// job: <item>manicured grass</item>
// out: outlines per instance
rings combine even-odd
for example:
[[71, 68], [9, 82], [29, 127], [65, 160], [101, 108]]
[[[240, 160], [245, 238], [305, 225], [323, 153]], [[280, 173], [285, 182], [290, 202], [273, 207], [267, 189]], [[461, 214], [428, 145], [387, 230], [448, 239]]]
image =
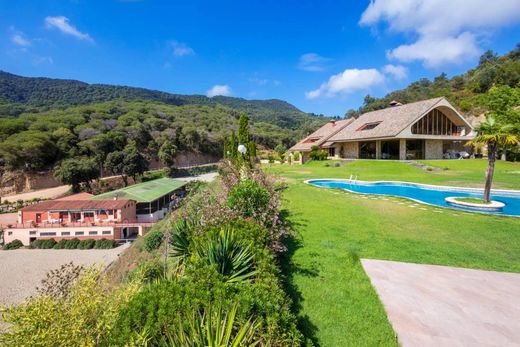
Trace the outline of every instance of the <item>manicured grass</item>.
[[[395, 336], [376, 294], [356, 257], [454, 266], [501, 271], [520, 272], [520, 218], [475, 214], [417, 204], [405, 199], [360, 195], [337, 190], [316, 187], [304, 184], [303, 178], [348, 177], [356, 171], [360, 179], [371, 180], [388, 179], [428, 183], [474, 185], [478, 174], [473, 170], [480, 170], [482, 164], [464, 160], [476, 169], [465, 167], [457, 162], [446, 171], [429, 172], [406, 164], [395, 162], [357, 161], [341, 167], [324, 167], [322, 163], [312, 163], [301, 166], [272, 166], [268, 170], [281, 176], [289, 185], [284, 192], [284, 206], [298, 235], [298, 242], [292, 246], [284, 266], [296, 304], [296, 310], [300, 318], [300, 326], [311, 340], [322, 346], [396, 346]], [[520, 188], [520, 183], [515, 175], [505, 171], [519, 169], [518, 164], [500, 163], [497, 184], [506, 187]]]
[[[341, 167], [334, 167], [329, 160], [330, 167], [325, 167], [323, 162], [313, 162], [303, 165], [296, 165], [290, 166], [273, 164], [265, 167], [286, 177], [295, 178], [300, 180], [314, 178], [348, 178], [352, 175], [360, 180], [397, 180], [431, 184], [473, 187], [483, 187], [484, 183], [487, 160], [479, 159], [469, 160], [443, 160], [421, 161], [421, 163], [435, 168], [435, 171], [428, 171], [403, 162], [391, 161], [358, 160], [351, 162], [341, 162]], [[520, 163], [497, 161], [495, 171], [493, 188], [520, 189]]]
[[455, 197], [454, 199], [455, 201], [471, 203], [478, 204], [491, 204], [491, 202], [487, 202], [482, 199], [477, 198], [463, 197]]

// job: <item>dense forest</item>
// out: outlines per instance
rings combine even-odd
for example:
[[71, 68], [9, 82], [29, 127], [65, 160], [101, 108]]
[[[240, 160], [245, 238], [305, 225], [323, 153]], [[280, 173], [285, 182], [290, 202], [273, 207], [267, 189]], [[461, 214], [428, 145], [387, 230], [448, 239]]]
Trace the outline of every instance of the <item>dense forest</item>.
[[486, 98], [485, 93], [494, 85], [507, 85], [514, 88], [519, 87], [520, 79], [520, 43], [516, 48], [503, 56], [499, 56], [491, 51], [487, 51], [481, 56], [477, 67], [469, 70], [463, 74], [449, 78], [443, 72], [432, 81], [424, 78], [412, 83], [404, 89], [392, 92], [381, 98], [377, 98], [367, 95], [362, 106], [357, 110], [347, 110], [346, 116], [357, 116], [363, 113], [387, 107], [392, 100], [396, 100], [402, 103], [408, 103], [431, 98], [443, 96], [466, 115], [471, 116], [477, 116], [486, 110]]
[[282, 100], [249, 100], [227, 97], [184, 96], [137, 88], [103, 85], [90, 85], [79, 81], [22, 77], [0, 71], [0, 165], [8, 169], [21, 169], [25, 171], [38, 171], [52, 169], [61, 163], [63, 167], [71, 168], [91, 172], [93, 167], [106, 168], [109, 172], [120, 173], [124, 169], [117, 165], [125, 157], [134, 156], [137, 161], [128, 165], [134, 170], [134, 166], [145, 167], [147, 162], [156, 161], [170, 163], [178, 152], [197, 152], [221, 157], [223, 140], [234, 129], [241, 114], [247, 114], [252, 120], [251, 129], [252, 137], [260, 145], [270, 149], [280, 146], [289, 147], [299, 139], [327, 121], [326, 117], [307, 114]]
[[268, 122], [291, 130], [299, 129], [306, 124], [315, 121], [314, 115], [305, 113], [285, 101], [275, 99], [267, 100], [248, 100], [240, 98], [223, 96], [216, 96], [211, 98], [201, 95], [182, 95], [132, 87], [97, 84], [88, 84], [80, 81], [44, 78], [23, 77], [0, 71], [0, 116], [15, 116], [21, 113], [32, 113], [57, 109], [62, 109], [72, 106], [86, 105], [114, 100], [126, 100], [130, 101], [141, 100], [163, 103], [176, 106], [189, 105], [198, 105], [214, 107], [218, 105], [222, 105], [245, 113], [255, 122]]

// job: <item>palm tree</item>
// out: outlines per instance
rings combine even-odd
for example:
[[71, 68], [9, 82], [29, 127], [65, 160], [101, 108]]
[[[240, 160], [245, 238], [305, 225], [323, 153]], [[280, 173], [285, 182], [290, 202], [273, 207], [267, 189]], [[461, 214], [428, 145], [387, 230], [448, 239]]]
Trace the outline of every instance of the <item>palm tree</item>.
[[477, 135], [471, 142], [475, 144], [483, 144], [487, 145], [488, 157], [488, 167], [486, 172], [486, 176], [484, 194], [483, 198], [485, 202], [489, 202], [496, 158], [498, 149], [510, 145], [518, 144], [520, 139], [512, 132], [514, 128], [513, 125], [509, 124], [503, 125], [496, 122], [494, 115], [486, 115], [486, 121], [481, 123], [476, 129]]

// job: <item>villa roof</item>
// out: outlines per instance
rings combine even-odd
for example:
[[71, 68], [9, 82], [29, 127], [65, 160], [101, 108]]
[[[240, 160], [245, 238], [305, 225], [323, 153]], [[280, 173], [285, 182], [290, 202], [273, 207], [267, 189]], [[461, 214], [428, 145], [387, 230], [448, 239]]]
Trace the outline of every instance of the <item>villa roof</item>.
[[85, 200], [90, 198], [94, 196], [95, 195], [88, 193], [84, 192], [80, 192], [82, 193], [79, 193], [63, 197], [54, 200], [66, 201], [69, 200]]
[[50, 201], [45, 201], [22, 208], [21, 211], [26, 212], [55, 211], [77, 211], [94, 210], [117, 209], [122, 209], [131, 200], [61, 200], [48, 200]]
[[297, 151], [306, 152], [310, 151], [312, 146], [319, 146], [326, 142], [329, 138], [337, 133], [343, 129], [352, 122], [355, 120], [352, 118], [344, 119], [345, 120], [330, 121], [314, 132], [290, 148], [290, 151]]
[[120, 199], [125, 199], [134, 200], [139, 203], [146, 202], [151, 202], [160, 198], [186, 185], [186, 182], [170, 178], [166, 177], [133, 185], [109, 192], [98, 195], [91, 198], [93, 200], [110, 200], [115, 198]]
[[[419, 117], [427, 112], [444, 99], [442, 97], [419, 101], [402, 105], [398, 104], [384, 109], [368, 112], [361, 115], [347, 127], [345, 127], [334, 135], [328, 139], [333, 142], [357, 139], [362, 139], [386, 137], [394, 137], [396, 136]], [[369, 129], [363, 129], [364, 127]]]

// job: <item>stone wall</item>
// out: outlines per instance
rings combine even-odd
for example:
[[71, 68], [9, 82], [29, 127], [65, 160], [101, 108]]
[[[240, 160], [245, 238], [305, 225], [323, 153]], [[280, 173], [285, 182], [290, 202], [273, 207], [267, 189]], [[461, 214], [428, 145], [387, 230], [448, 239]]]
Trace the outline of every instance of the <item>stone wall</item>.
[[55, 187], [61, 184], [55, 180], [51, 172], [31, 173], [27, 173], [17, 170], [15, 171], [4, 171], [0, 177], [0, 196], [2, 196], [35, 190]]
[[347, 142], [343, 144], [342, 143], [343, 149], [343, 158], [352, 159], [357, 159], [359, 154], [359, 151], [358, 142]]
[[443, 157], [443, 141], [441, 140], [425, 140], [425, 159], [429, 160], [430, 159], [442, 159]]

